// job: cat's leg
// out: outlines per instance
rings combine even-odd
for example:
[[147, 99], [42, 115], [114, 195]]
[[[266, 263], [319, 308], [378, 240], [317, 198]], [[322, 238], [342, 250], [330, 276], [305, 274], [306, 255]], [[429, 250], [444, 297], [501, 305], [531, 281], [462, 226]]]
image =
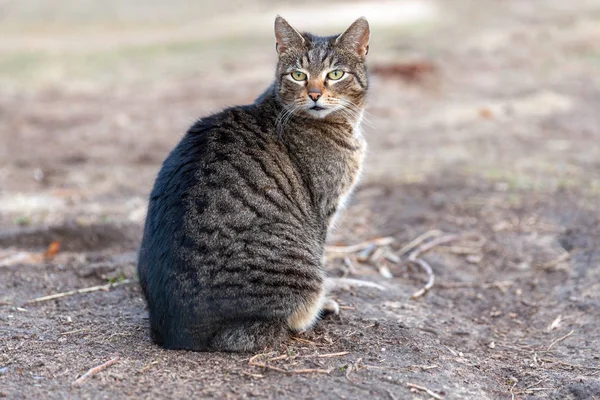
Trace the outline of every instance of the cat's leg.
[[299, 332], [309, 329], [317, 321], [320, 316], [321, 311], [326, 300], [325, 290], [323, 288], [318, 294], [309, 299], [309, 301], [305, 302], [298, 307], [295, 312], [292, 313], [288, 319], [288, 326], [292, 331]]

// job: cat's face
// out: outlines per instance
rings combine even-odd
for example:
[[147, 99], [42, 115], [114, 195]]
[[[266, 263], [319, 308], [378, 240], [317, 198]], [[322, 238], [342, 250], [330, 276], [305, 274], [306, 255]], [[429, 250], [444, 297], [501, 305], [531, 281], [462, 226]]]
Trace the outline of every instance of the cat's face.
[[320, 37], [307, 33], [300, 33], [279, 16], [275, 19], [275, 32], [279, 57], [277, 68], [277, 92], [281, 101], [289, 112], [315, 118], [324, 118], [330, 115], [341, 115], [355, 120], [360, 118], [368, 86], [365, 59], [367, 53], [370, 32], [367, 20], [363, 18], [356, 20], [343, 34], [329, 37]]

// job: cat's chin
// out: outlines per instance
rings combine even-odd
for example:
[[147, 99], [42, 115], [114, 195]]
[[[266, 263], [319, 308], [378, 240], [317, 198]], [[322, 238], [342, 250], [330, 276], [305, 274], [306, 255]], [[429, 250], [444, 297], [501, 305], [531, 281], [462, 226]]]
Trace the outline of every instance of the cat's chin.
[[308, 109], [304, 110], [308, 115], [314, 118], [318, 119], [322, 119], [332, 113], [336, 109], [332, 108], [315, 107]]

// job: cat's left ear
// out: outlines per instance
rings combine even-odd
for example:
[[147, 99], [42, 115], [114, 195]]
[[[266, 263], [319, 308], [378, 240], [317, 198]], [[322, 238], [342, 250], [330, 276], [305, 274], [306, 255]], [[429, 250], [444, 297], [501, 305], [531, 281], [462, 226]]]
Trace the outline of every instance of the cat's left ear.
[[276, 40], [276, 49], [279, 54], [281, 54], [292, 48], [301, 48], [304, 44], [305, 40], [302, 35], [285, 20], [285, 19], [278, 15], [275, 20], [274, 28], [275, 32]]
[[368, 21], [365, 17], [360, 17], [343, 33], [335, 40], [337, 45], [349, 48], [357, 52], [363, 59], [367, 54], [369, 49], [370, 29]]

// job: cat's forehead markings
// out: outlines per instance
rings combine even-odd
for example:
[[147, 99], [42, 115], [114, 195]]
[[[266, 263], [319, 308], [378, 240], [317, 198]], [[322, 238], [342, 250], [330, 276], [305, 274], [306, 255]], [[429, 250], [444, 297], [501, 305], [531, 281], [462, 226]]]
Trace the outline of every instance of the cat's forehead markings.
[[310, 50], [309, 51], [307, 55], [309, 63], [317, 62], [322, 59], [322, 50], [324, 50], [320, 47], [317, 47]]
[[306, 66], [310, 65], [310, 61], [308, 57], [308, 54], [304, 54], [302, 58], [302, 63], [305, 67]]

